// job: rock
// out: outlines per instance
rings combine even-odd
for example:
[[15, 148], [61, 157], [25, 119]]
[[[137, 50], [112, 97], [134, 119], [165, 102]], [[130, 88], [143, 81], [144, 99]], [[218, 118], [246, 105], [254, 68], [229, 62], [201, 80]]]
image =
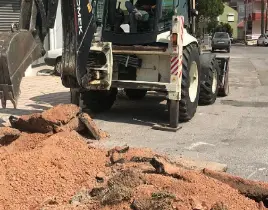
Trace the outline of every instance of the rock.
[[7, 145], [14, 141], [18, 138], [20, 137], [21, 133], [19, 130], [13, 128], [7, 127], [0, 127], [0, 145]]
[[89, 115], [85, 113], [81, 113], [79, 116], [79, 120], [83, 123], [88, 130], [91, 135], [94, 139], [99, 140], [103, 138], [107, 137], [107, 134], [98, 128], [94, 121], [92, 119]]
[[151, 165], [155, 168], [157, 173], [162, 174], [166, 174], [164, 173], [170, 174], [177, 173], [175, 172], [179, 171], [178, 167], [175, 167], [177, 166], [171, 164], [166, 158], [158, 156], [154, 156], [156, 157], [153, 157], [151, 161], [150, 160]]
[[95, 149], [97, 147], [93, 144], [88, 144], [88, 148], [91, 149]]
[[13, 128], [15, 128], [21, 131], [23, 131], [35, 133], [35, 132], [40, 133], [48, 133], [53, 132], [55, 127], [59, 127], [63, 125], [65, 125], [78, 115], [79, 111], [79, 107], [75, 105], [71, 104], [61, 104], [52, 108], [41, 113], [36, 113], [34, 114], [21, 116], [20, 118], [17, 118], [13, 116], [10, 116], [9, 120]]
[[114, 152], [111, 157], [110, 159], [112, 164], [119, 163], [124, 163], [125, 161], [125, 160], [120, 153]]
[[72, 119], [66, 124], [58, 127], [55, 126], [54, 130], [56, 133], [61, 132], [69, 132], [74, 130], [78, 132], [80, 132], [84, 130], [85, 128], [84, 124], [82, 123], [81, 122], [78, 118], [79, 117], [76, 117]]
[[103, 183], [106, 175], [105, 176], [104, 172], [99, 172], [96, 176], [97, 182], [102, 183]]
[[164, 174], [169, 175], [175, 178], [190, 182], [189, 178], [183, 176], [181, 172], [186, 170], [180, 167], [175, 164], [171, 163], [168, 159], [158, 155], [154, 157], [153, 157], [150, 163], [156, 170], [156, 172], [160, 174]]
[[121, 147], [120, 146], [116, 146], [114, 149], [116, 152], [121, 153], [125, 153], [129, 150], [129, 146], [125, 146]]

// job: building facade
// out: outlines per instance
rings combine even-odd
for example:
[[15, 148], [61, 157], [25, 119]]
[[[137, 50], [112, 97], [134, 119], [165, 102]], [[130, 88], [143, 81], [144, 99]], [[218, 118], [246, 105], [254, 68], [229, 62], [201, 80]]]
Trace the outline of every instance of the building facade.
[[11, 24], [14, 23], [18, 22], [20, 14], [20, 4], [21, 0], [0, 0], [0, 32], [3, 31], [10, 31], [11, 27]]
[[237, 32], [238, 16], [238, 12], [234, 9], [233, 8], [226, 4], [224, 4], [224, 10], [223, 14], [218, 17], [218, 21], [223, 23], [229, 23], [231, 26], [233, 30], [233, 34], [232, 34], [234, 39], [237, 39]]
[[[244, 1], [245, 7], [245, 22], [244, 27], [247, 35], [252, 37], [252, 39], [256, 39], [261, 35], [262, 27], [262, 23], [261, 25], [262, 19], [262, 0], [246, 0]], [[264, 4], [263, 15], [263, 32], [264, 30], [264, 33], [267, 28], [267, 0], [263, 0]], [[266, 28], [265, 26], [266, 24]]]
[[[0, 33], [3, 32], [11, 31], [11, 27], [13, 23], [19, 23], [20, 14], [21, 4], [21, 0], [0, 0]], [[50, 48], [50, 39], [54, 40], [56, 38], [54, 37], [49, 35], [45, 38], [44, 43], [44, 48], [47, 50], [51, 49]], [[44, 63], [44, 59], [42, 58], [34, 62], [33, 65], [38, 65]], [[56, 36], [61, 36], [59, 32]], [[61, 12], [60, 10], [57, 12]], [[58, 19], [61, 18], [60, 16]], [[58, 20], [57, 23], [59, 22]]]

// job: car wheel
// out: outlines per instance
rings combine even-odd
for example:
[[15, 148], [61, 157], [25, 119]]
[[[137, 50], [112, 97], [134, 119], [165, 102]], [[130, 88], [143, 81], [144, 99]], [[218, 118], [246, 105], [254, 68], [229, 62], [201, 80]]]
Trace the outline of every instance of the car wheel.
[[62, 75], [61, 74], [62, 62], [61, 58], [57, 58], [56, 63], [54, 69], [54, 74], [58, 76]]

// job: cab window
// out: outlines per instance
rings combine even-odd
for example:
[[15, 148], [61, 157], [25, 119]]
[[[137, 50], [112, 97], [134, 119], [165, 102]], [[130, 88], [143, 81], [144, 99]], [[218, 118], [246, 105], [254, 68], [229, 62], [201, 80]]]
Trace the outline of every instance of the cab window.
[[172, 22], [172, 17], [174, 13], [174, 0], [162, 0], [162, 17], [159, 21], [159, 31], [164, 31], [168, 29], [169, 30], [171, 26]]

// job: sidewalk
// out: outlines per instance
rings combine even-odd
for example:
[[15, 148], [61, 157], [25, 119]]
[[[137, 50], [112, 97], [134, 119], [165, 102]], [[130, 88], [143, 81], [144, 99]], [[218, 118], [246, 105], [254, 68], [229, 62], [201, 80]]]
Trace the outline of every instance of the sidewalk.
[[7, 122], [10, 115], [21, 115], [28, 114], [41, 111], [60, 103], [69, 103], [69, 90], [62, 85], [60, 77], [52, 76], [30, 76], [28, 75], [22, 79], [21, 88], [21, 94], [18, 101], [18, 105], [17, 109], [14, 109], [10, 101], [7, 101], [7, 109], [3, 109], [1, 106], [0, 113], [0, 124]]

